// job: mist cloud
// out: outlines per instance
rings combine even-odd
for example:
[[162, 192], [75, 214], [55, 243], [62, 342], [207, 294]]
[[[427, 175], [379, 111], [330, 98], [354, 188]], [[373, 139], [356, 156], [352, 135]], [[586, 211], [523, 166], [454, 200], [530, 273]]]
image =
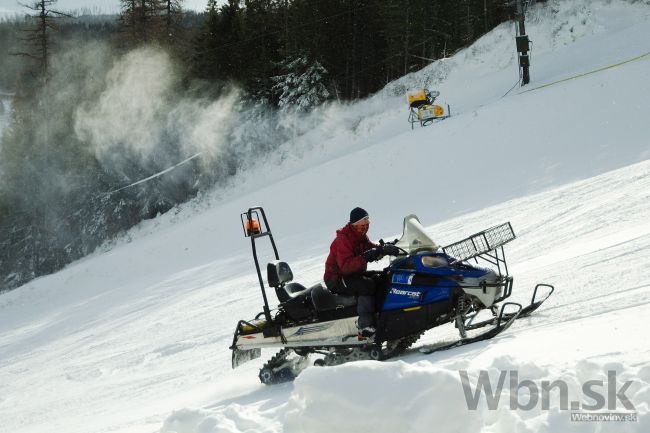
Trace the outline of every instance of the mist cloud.
[[153, 52], [149, 50], [137, 50], [126, 55], [116, 63], [106, 76], [106, 88], [95, 103], [91, 102], [87, 103], [76, 112], [75, 131], [79, 138], [92, 144], [99, 159], [124, 148], [141, 157], [150, 154], [159, 140], [161, 131], [159, 127], [160, 119], [164, 114], [165, 107], [169, 102], [169, 93], [174, 82], [172, 69], [167, 55], [162, 52]]
[[91, 146], [100, 162], [113, 168], [126, 157], [136, 159], [143, 165], [152, 160], [165, 164], [176, 163], [179, 156], [185, 158], [202, 151], [202, 158], [210, 160], [218, 157], [231, 130], [234, 106], [239, 94], [233, 89], [217, 100], [185, 97], [180, 86], [181, 76], [168, 54], [157, 48], [142, 48], [130, 52], [116, 60], [103, 79], [103, 88], [96, 99], [85, 102], [76, 110], [74, 128], [77, 137]]
[[217, 158], [227, 143], [235, 113], [234, 107], [239, 97], [239, 91], [233, 88], [216, 101], [185, 99], [178, 102], [170, 112], [168, 116], [168, 128], [176, 132], [179, 136], [179, 143], [186, 156], [201, 152], [204, 162], [210, 162]]

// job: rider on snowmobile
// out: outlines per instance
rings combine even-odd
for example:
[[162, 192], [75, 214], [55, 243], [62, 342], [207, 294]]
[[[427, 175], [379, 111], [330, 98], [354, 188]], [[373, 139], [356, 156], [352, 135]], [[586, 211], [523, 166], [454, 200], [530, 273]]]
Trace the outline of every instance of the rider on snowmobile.
[[367, 235], [369, 227], [369, 215], [364, 209], [357, 207], [351, 211], [349, 223], [337, 231], [335, 240], [331, 244], [329, 253], [325, 266], [324, 280], [327, 287], [332, 293], [348, 296], [358, 296], [357, 309], [359, 317], [357, 325], [361, 337], [369, 337], [375, 334], [376, 330], [374, 321], [376, 284], [373, 279], [363, 273], [367, 270], [367, 264], [380, 259], [383, 255], [381, 247], [370, 241]]

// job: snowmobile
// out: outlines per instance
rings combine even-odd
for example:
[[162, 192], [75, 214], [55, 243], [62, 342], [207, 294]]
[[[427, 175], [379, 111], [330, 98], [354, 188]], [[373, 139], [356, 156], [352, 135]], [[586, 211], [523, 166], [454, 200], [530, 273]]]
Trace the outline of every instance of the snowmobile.
[[[527, 316], [539, 307], [554, 291], [553, 285], [539, 284], [534, 289], [531, 303], [525, 307], [518, 303], [504, 302], [512, 293], [513, 277], [509, 275], [503, 246], [516, 238], [510, 222], [493, 227], [441, 248], [426, 233], [416, 215], [404, 217], [402, 237], [392, 242], [380, 242], [380, 246], [392, 260], [384, 270], [366, 272], [375, 280], [377, 287], [376, 334], [371, 338], [360, 337], [357, 328], [356, 297], [331, 293], [323, 283], [307, 287], [293, 281], [291, 266], [281, 260], [263, 207], [254, 207], [241, 214], [244, 235], [250, 238], [255, 265], [264, 304], [260, 313], [253, 320], [241, 320], [237, 323], [231, 348], [233, 368], [261, 356], [262, 348], [282, 348], [279, 352], [262, 367], [258, 376], [263, 384], [272, 384], [292, 380], [309, 363], [308, 355], [317, 354], [315, 365], [336, 365], [360, 359], [384, 360], [404, 353], [425, 331], [446, 324], [454, 324], [460, 336], [450, 342], [421, 348], [420, 353], [431, 353], [492, 338], [505, 330], [518, 318]], [[256, 241], [265, 237], [270, 240], [275, 259], [267, 264], [267, 284], [275, 290], [279, 305], [271, 311], [257, 253]]]
[[451, 111], [448, 104], [446, 113], [444, 107], [435, 103], [436, 98], [440, 95], [440, 91], [431, 91], [427, 89], [418, 89], [407, 92], [407, 100], [409, 104], [409, 116], [408, 120], [413, 130], [415, 123], [420, 123], [421, 127], [426, 126], [438, 120], [442, 120], [451, 116]]

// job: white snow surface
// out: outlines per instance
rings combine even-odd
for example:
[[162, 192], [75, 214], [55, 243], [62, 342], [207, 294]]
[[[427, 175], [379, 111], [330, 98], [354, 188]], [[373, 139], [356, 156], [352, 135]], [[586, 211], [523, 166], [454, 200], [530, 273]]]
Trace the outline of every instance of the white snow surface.
[[[552, 432], [650, 432], [650, 344], [645, 336], [650, 308], [650, 139], [647, 119], [650, 111], [650, 57], [531, 92], [516, 88], [503, 98], [517, 77], [512, 25], [503, 25], [455, 56], [396, 81], [374, 97], [346, 106], [332, 105], [317, 112], [319, 124], [255, 168], [234, 180], [231, 187], [141, 225], [111, 247], [0, 297], [0, 433], [53, 432], [80, 433], [111, 432], [213, 433], [220, 432]], [[258, 382], [257, 371], [272, 352], [231, 371], [229, 347], [237, 320], [253, 318], [262, 304], [248, 240], [244, 240], [238, 214], [254, 204], [265, 206], [282, 258], [291, 264], [297, 281], [307, 285], [320, 280], [329, 243], [353, 206], [364, 206], [371, 214], [371, 238], [398, 236], [403, 215], [416, 212], [433, 238], [443, 245], [500, 222], [511, 221], [518, 238], [506, 247], [511, 272], [515, 278], [513, 301], [528, 302], [535, 282], [554, 283], [557, 292], [533, 316], [519, 321], [494, 340], [428, 356], [413, 350], [398, 359], [381, 363], [365, 361], [334, 367], [309, 367], [294, 382], [266, 388]], [[577, 0], [570, 2], [551, 1], [530, 11], [528, 29], [534, 44], [531, 88], [623, 61], [650, 52], [650, 8], [638, 2]], [[580, 391], [586, 380], [607, 380], [607, 371], [616, 371], [618, 383], [632, 382], [626, 394], [635, 407], [637, 422], [571, 422], [571, 410], [561, 410], [559, 396], [552, 394], [550, 409], [511, 410], [507, 385], [495, 411], [482, 399], [475, 410], [469, 410], [459, 376], [462, 369], [473, 384], [485, 369], [495, 385], [501, 371], [517, 371], [520, 379], [535, 382], [565, 380], [572, 399], [593, 402]], [[403, 89], [424, 83], [441, 91], [455, 115], [440, 123], [410, 131]], [[428, 332], [418, 344], [430, 344], [454, 331], [445, 327]], [[527, 401], [526, 392], [519, 392], [519, 402]], [[262, 248], [262, 262], [271, 255]], [[612, 412], [627, 412], [619, 405]]]

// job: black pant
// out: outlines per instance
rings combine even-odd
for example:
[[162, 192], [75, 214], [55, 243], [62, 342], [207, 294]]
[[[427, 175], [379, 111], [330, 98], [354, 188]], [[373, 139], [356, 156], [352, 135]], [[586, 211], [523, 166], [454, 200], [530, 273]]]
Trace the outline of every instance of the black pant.
[[333, 293], [345, 296], [355, 296], [358, 298], [357, 303], [357, 312], [359, 316], [358, 327], [362, 329], [367, 327], [374, 326], [375, 298], [376, 285], [373, 279], [364, 275], [351, 275], [342, 277], [336, 280], [325, 282], [329, 290]]

